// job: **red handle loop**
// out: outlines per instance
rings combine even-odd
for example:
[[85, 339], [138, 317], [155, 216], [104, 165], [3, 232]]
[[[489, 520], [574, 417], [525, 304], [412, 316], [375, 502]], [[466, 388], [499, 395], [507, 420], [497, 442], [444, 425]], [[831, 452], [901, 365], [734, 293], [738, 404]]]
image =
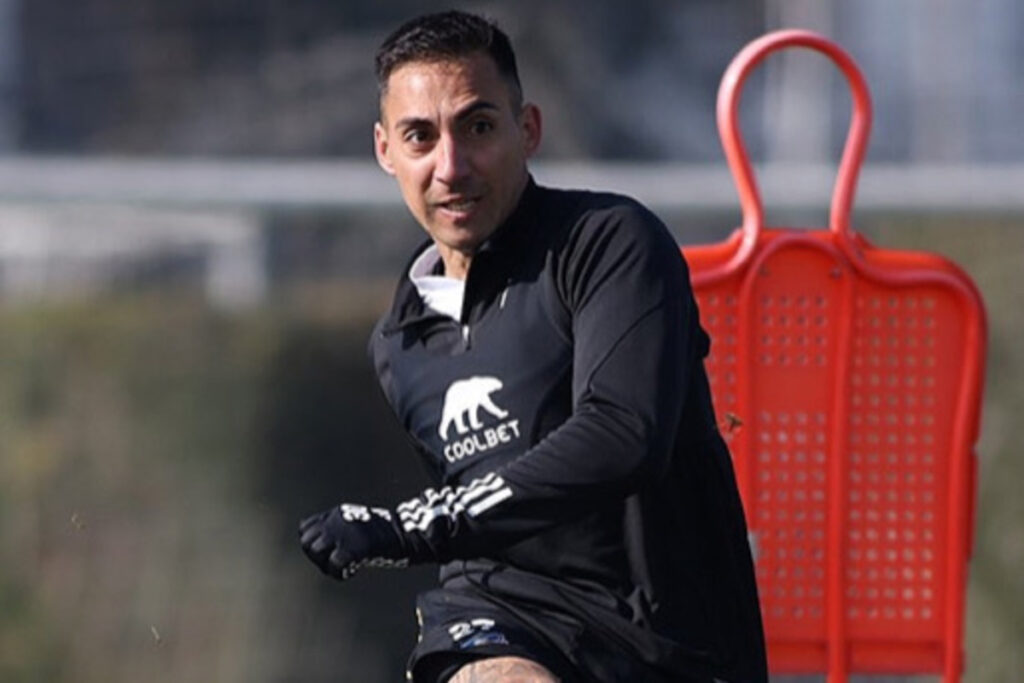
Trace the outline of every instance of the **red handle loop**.
[[825, 54], [838, 66], [849, 82], [853, 103], [850, 127], [833, 189], [829, 223], [830, 230], [846, 240], [850, 239], [849, 217], [859, 170], [864, 156], [871, 125], [871, 105], [868, 87], [856, 63], [842, 48], [820, 35], [806, 30], [792, 29], [773, 32], [753, 41], [741, 50], [726, 69], [719, 89], [717, 103], [717, 122], [726, 157], [739, 192], [743, 216], [744, 242], [753, 245], [763, 225], [764, 215], [763, 207], [750, 162], [739, 131], [738, 108], [741, 87], [749, 73], [770, 53], [793, 46], [807, 47]]

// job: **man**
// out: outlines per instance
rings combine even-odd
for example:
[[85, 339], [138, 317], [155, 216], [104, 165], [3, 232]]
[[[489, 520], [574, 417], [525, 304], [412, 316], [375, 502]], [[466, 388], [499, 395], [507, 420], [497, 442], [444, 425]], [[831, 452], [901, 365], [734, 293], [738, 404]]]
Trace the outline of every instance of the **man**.
[[421, 637], [409, 662], [413, 681], [766, 681], [763, 639], [746, 530], [729, 456], [717, 430], [702, 360], [709, 350], [678, 248], [661, 222], [638, 203], [615, 195], [541, 189], [530, 177], [526, 163], [541, 141], [541, 116], [536, 106], [523, 103], [513, 52], [505, 34], [476, 15], [451, 12], [414, 19], [389, 36], [376, 56], [381, 115], [373, 133], [380, 166], [395, 178], [410, 211], [429, 236], [402, 276], [392, 308], [373, 333], [371, 352], [384, 393], [439, 485], [392, 509], [344, 504], [303, 521], [300, 530], [303, 549], [324, 572], [344, 580], [361, 567], [440, 562], [440, 587], [418, 597]]

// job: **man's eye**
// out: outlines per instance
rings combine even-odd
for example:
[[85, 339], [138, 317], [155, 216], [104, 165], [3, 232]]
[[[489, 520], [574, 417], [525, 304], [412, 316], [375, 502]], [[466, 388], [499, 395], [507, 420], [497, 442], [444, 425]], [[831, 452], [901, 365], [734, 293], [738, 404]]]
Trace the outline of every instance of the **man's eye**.
[[430, 139], [427, 131], [419, 129], [412, 129], [407, 131], [403, 137], [406, 142], [413, 144], [421, 144], [426, 142]]
[[489, 120], [480, 119], [482, 120], [477, 120], [471, 123], [470, 130], [474, 135], [480, 135], [488, 133], [494, 129], [494, 124]]

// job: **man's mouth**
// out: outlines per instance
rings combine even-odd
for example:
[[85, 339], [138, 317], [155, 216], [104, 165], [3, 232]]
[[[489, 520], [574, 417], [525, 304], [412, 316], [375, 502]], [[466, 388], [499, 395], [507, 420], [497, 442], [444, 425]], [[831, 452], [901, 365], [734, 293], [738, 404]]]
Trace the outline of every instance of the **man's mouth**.
[[465, 213], [470, 211], [475, 207], [479, 200], [478, 198], [459, 198], [439, 203], [439, 206], [445, 210], [457, 213]]

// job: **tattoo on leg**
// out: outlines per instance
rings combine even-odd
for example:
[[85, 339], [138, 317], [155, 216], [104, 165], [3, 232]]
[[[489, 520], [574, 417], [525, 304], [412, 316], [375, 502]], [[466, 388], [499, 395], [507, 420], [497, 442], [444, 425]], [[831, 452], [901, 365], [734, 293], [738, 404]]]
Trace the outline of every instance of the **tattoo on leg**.
[[544, 667], [530, 660], [519, 657], [494, 657], [473, 662], [459, 669], [453, 677], [449, 679], [449, 683], [559, 683], [558, 679]]

